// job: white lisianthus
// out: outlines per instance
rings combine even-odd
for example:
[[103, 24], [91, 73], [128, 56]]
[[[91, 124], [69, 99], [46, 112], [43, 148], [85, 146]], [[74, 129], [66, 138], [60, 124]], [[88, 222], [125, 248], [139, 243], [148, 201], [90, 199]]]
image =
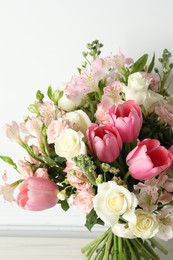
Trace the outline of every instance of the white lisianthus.
[[84, 100], [73, 101], [68, 98], [67, 97], [65, 94], [59, 99], [58, 103], [58, 107], [62, 109], [63, 110], [68, 111], [68, 112], [73, 110], [80, 106], [83, 101]]
[[67, 159], [70, 159], [81, 154], [87, 154], [86, 146], [82, 139], [83, 139], [84, 135], [80, 131], [78, 132], [70, 128], [66, 129], [64, 129], [60, 134], [58, 138], [55, 141], [55, 150], [56, 154]]
[[130, 75], [129, 74], [128, 81], [128, 85], [123, 87], [123, 91], [125, 94], [126, 100], [135, 100], [135, 102], [139, 105], [141, 105], [145, 99], [148, 91], [148, 87], [150, 83], [150, 80], [144, 78], [140, 72], [137, 72]]
[[143, 101], [143, 105], [147, 113], [150, 113], [154, 111], [155, 107], [158, 103], [160, 103], [164, 101], [164, 97], [161, 95], [151, 90], [148, 90], [145, 100]]
[[122, 216], [125, 220], [130, 221], [135, 224], [136, 220], [135, 209], [138, 204], [137, 198], [136, 198], [135, 194], [131, 192], [127, 189], [121, 185], [116, 185], [118, 184], [114, 181], [108, 181], [110, 182], [103, 183], [98, 185], [98, 194], [94, 197], [93, 201], [94, 205], [94, 208], [98, 216], [106, 223], [113, 225], [118, 222], [120, 216]]
[[71, 112], [67, 112], [63, 117], [63, 119], [68, 120], [71, 124], [72, 122], [73, 128], [76, 131], [80, 131], [85, 135], [86, 135], [86, 131], [89, 126], [91, 123], [91, 121], [87, 114], [82, 110], [78, 110]]
[[128, 223], [122, 224], [118, 223], [114, 223], [116, 224], [112, 226], [112, 232], [119, 237], [128, 238], [126, 239], [131, 239], [136, 237], [129, 228], [127, 224]]
[[143, 239], [147, 239], [151, 238], [155, 236], [159, 229], [158, 226], [159, 228], [158, 222], [156, 218], [152, 213], [146, 212], [142, 210], [138, 209], [139, 210], [136, 210], [137, 223], [134, 225], [133, 223], [129, 223], [129, 228], [133, 234], [137, 237], [139, 237]]

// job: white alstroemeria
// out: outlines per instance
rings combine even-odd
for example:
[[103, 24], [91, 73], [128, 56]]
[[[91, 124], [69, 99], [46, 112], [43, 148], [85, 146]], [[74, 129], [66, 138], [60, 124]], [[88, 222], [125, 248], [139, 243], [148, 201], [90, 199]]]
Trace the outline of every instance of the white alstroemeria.
[[86, 146], [83, 140], [84, 135], [79, 130], [78, 132], [70, 128], [63, 130], [55, 142], [55, 150], [56, 154], [62, 157], [64, 157], [68, 160], [69, 160], [74, 157], [79, 155], [82, 154], [86, 155], [87, 153]]
[[66, 113], [63, 117], [63, 121], [64, 119], [68, 121], [72, 124], [73, 129], [76, 131], [81, 131], [84, 135], [84, 136], [86, 135], [86, 131], [89, 126], [91, 123], [91, 121], [87, 114], [82, 110], [77, 110], [75, 111]]
[[147, 93], [148, 91], [148, 89], [150, 82], [151, 81], [145, 78], [144, 78], [140, 72], [137, 72], [130, 75], [129, 74], [128, 81], [128, 85], [123, 87], [123, 91], [125, 94], [126, 100], [135, 100], [135, 102], [139, 105], [141, 105], [146, 98]]
[[136, 224], [130, 223], [129, 224], [129, 228], [132, 233], [137, 237], [139, 237], [143, 239], [147, 239], [151, 238], [155, 236], [159, 229], [159, 225], [157, 220], [155, 216], [152, 213], [144, 211], [140, 209], [137, 209], [136, 212], [137, 222]]
[[135, 209], [138, 204], [137, 198], [136, 198], [135, 194], [131, 192], [123, 186], [121, 185], [117, 185], [116, 181], [108, 181], [110, 182], [103, 183], [98, 185], [98, 193], [94, 198], [93, 202], [94, 204], [94, 208], [98, 216], [106, 223], [113, 225], [118, 222], [120, 216], [121, 216], [127, 221], [129, 221], [135, 224], [136, 220]]

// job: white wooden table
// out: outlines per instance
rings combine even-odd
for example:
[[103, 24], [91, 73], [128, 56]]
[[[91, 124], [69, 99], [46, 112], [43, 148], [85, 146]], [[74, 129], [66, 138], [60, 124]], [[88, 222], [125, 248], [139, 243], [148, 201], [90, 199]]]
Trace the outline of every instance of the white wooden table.
[[[91, 239], [78, 238], [69, 238], [71, 239], [63, 238], [43, 238], [39, 237], [35, 238], [29, 237], [0, 237], [0, 259], [5, 260], [83, 260], [86, 258], [81, 254], [80, 250], [84, 245], [91, 241]], [[169, 241], [168, 245], [170, 250], [169, 256], [161, 255], [161, 260], [173, 260], [173, 241]]]

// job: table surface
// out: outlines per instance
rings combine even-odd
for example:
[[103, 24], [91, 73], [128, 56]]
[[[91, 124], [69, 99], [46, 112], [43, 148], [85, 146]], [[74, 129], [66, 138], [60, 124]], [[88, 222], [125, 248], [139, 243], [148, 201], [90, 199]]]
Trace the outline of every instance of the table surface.
[[[91, 241], [91, 239], [77, 238], [46, 238], [36, 237], [38, 238], [28, 237], [0, 237], [0, 259], [5, 260], [24, 260], [22, 259], [29, 260], [69, 260], [83, 260], [86, 258], [81, 254], [80, 250], [84, 245]], [[161, 255], [160, 259], [167, 260], [173, 260], [173, 240], [172, 240], [165, 244], [169, 251], [169, 255], [167, 256]]]

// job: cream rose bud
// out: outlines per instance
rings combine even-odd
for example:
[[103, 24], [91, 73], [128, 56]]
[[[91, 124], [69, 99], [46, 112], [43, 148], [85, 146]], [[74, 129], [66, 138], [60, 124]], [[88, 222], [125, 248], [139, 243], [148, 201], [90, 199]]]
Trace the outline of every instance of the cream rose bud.
[[143, 239], [147, 239], [151, 238], [155, 236], [159, 229], [158, 228], [158, 222], [155, 216], [152, 214], [148, 212], [146, 212], [142, 210], [138, 209], [139, 210], [136, 210], [137, 223], [134, 225], [133, 223], [129, 223], [129, 228], [132, 233], [137, 237], [139, 237]]
[[67, 111], [71, 111], [75, 109], [80, 106], [80, 105], [82, 102], [82, 100], [77, 101], [75, 102], [66, 97], [65, 93], [59, 100], [58, 103], [58, 107], [62, 109], [63, 110]]
[[136, 72], [136, 73], [131, 74], [128, 79], [128, 85], [123, 87], [123, 92], [125, 93], [126, 99], [127, 100], [135, 100], [135, 102], [139, 105], [141, 105], [145, 99], [147, 94], [149, 83], [150, 85], [150, 80], [144, 78], [140, 72]]
[[67, 120], [71, 123], [72, 123], [73, 126], [72, 126], [75, 131], [80, 131], [85, 135], [86, 135], [86, 131], [89, 126], [91, 123], [91, 121], [87, 114], [82, 110], [78, 110], [71, 112], [67, 112], [63, 117], [63, 119]]
[[78, 132], [70, 128], [69, 128], [62, 131], [59, 136], [55, 141], [55, 150], [56, 154], [69, 160], [70, 159], [81, 154], [87, 154], [86, 146], [82, 139], [83, 139], [84, 135], [79, 130]]
[[135, 209], [138, 204], [137, 198], [136, 198], [135, 194], [131, 192], [123, 186], [119, 185], [114, 181], [108, 181], [110, 182], [103, 183], [98, 185], [98, 194], [94, 197], [93, 201], [94, 205], [94, 208], [98, 216], [106, 223], [113, 225], [118, 222], [120, 216], [121, 216], [127, 221], [129, 221], [135, 224], [136, 220]]

